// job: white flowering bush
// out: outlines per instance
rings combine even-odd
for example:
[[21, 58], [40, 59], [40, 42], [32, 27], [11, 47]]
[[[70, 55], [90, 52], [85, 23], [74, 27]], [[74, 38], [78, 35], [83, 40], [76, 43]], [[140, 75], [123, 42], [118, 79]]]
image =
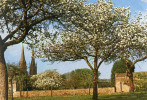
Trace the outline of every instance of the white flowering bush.
[[62, 79], [59, 73], [55, 72], [48, 71], [43, 73], [35, 75], [34, 74], [31, 78], [31, 81], [34, 88], [39, 89], [43, 89], [56, 88], [60, 86], [61, 86], [62, 82]]

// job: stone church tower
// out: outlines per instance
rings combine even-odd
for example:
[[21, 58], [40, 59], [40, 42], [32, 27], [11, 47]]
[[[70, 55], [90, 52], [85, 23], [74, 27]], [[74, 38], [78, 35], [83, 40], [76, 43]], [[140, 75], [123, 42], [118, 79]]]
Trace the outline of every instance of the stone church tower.
[[31, 65], [29, 62], [29, 75], [33, 75], [37, 74], [37, 64], [35, 64], [35, 63], [34, 50], [32, 50]]
[[27, 71], [26, 61], [25, 58], [23, 44], [22, 47], [21, 58], [19, 64], [19, 68], [25, 70], [23, 71]]

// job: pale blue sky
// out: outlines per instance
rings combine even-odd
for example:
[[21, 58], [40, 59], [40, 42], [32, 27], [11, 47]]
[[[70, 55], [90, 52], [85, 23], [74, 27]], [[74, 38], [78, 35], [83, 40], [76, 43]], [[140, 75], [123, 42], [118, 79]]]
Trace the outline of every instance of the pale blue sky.
[[[36, 59], [37, 65], [37, 72], [40, 73], [46, 71], [44, 70], [53, 69], [58, 69], [56, 70], [60, 73], [65, 73], [71, 71], [75, 69], [82, 68], [89, 68], [85, 62], [86, 61], [80, 60], [82, 61], [70, 62], [62, 62], [58, 63], [56, 62], [53, 64], [52, 64], [49, 62], [43, 62], [39, 59]], [[135, 12], [139, 12], [139, 11], [143, 13], [144, 14], [146, 13], [147, 15], [147, 0], [112, 0], [115, 6], [118, 7], [130, 7], [132, 15], [133, 16]], [[18, 63], [20, 59], [21, 51], [22, 44], [18, 44], [10, 47], [9, 46], [5, 53], [6, 62], [13, 63], [13, 62]], [[106, 79], [110, 78], [111, 74], [111, 69], [113, 65], [113, 63], [109, 64], [104, 64], [104, 63], [100, 66], [99, 70], [101, 73], [100, 78], [106, 78]], [[135, 68], [135, 72], [146, 71], [147, 71], [147, 60], [143, 62], [141, 62], [136, 64]], [[27, 45], [24, 45], [25, 50], [25, 58], [28, 66], [31, 59], [31, 51], [27, 50]], [[89, 0], [91, 3], [98, 1], [96, 0]]]

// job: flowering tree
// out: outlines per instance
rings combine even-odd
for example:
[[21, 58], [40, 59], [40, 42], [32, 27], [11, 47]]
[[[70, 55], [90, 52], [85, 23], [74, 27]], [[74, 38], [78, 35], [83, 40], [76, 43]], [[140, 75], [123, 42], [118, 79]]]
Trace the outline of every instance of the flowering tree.
[[105, 0], [98, 0], [97, 3], [93, 4], [85, 4], [84, 7], [76, 7], [72, 6], [76, 9], [69, 10], [72, 8], [68, 7], [65, 9], [69, 9], [68, 16], [61, 20], [66, 21], [69, 26], [73, 28], [73, 30], [67, 30], [58, 36], [56, 40], [51, 40], [47, 38], [43, 38], [43, 36], [40, 36], [40, 40], [41, 39], [45, 41], [41, 41], [35, 46], [39, 47], [38, 50], [38, 56], [41, 57], [45, 57], [49, 59], [47, 60], [54, 61], [73, 61], [77, 60], [84, 59], [93, 72], [93, 100], [97, 100], [97, 81], [98, 83], [97, 76], [98, 70], [101, 64], [106, 61], [116, 59], [122, 56], [123, 52], [120, 51], [128, 50], [128, 52], [130, 47], [133, 51], [135, 47], [138, 44], [142, 46], [142, 48], [146, 48], [144, 44], [146, 43], [145, 40], [146, 39], [142, 36], [146, 36], [146, 31], [144, 27], [135, 23], [129, 23], [129, 17], [130, 15], [129, 8], [119, 7], [114, 7], [113, 3], [110, 1], [106, 2]]
[[[3, 100], [8, 100], [8, 96], [7, 75], [6, 65], [4, 55], [5, 50], [10, 46], [13, 45], [17, 44], [21, 42], [28, 36], [27, 40], [34, 37], [39, 34], [44, 34], [48, 35], [50, 34], [48, 31], [48, 26], [50, 23], [51, 22], [59, 22], [58, 25], [60, 24], [61, 25], [60, 17], [65, 15], [66, 14], [62, 12], [62, 7], [63, 8], [62, 6], [68, 6], [69, 3], [72, 3], [75, 7], [77, 2], [77, 0], [73, 0], [69, 2], [66, 2], [66, 0], [0, 0], [0, 33], [1, 31], [0, 38], [0, 82], [0, 99]], [[5, 33], [2, 37], [1, 35], [4, 31]], [[55, 8], [60, 8], [60, 10]], [[67, 9], [63, 9], [63, 10], [65, 10]]]
[[[126, 49], [122, 49], [120, 53], [116, 55], [118, 56], [118, 55], [122, 57], [125, 60], [126, 64], [127, 72], [126, 70], [127, 75], [129, 78], [129, 87], [130, 85], [129, 91], [132, 92], [133, 92], [134, 88], [133, 83], [133, 75], [132, 70], [136, 63], [144, 60], [147, 59], [147, 29], [146, 31], [147, 27], [145, 19], [144, 22], [141, 22], [142, 20], [140, 15], [137, 19], [131, 21], [131, 24], [127, 24], [123, 26], [123, 28], [119, 31], [122, 31], [121, 35], [120, 35], [123, 42], [121, 43], [125, 45], [121, 45]], [[130, 66], [129, 61], [128, 59], [131, 59], [132, 60], [132, 64]], [[124, 47], [128, 46], [127, 47], [127, 48]]]
[[47, 71], [45, 72], [40, 74], [34, 75], [31, 77], [33, 87], [39, 89], [47, 89], [51, 88], [51, 97], [52, 95], [52, 88], [55, 88], [61, 86], [62, 82], [62, 79], [59, 73], [55, 72]]

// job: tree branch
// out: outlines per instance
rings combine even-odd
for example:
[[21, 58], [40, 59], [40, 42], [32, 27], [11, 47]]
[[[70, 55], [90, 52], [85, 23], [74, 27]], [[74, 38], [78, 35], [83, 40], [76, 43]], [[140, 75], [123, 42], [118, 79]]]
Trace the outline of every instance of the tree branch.
[[88, 60], [86, 56], [83, 57], [86, 62], [91, 69], [92, 71], [93, 69], [93, 68]]
[[40, 9], [39, 7], [38, 9], [35, 13], [31, 15], [32, 14], [29, 14], [27, 19], [29, 19], [33, 17], [39, 13]]
[[12, 38], [15, 33], [21, 28], [22, 24], [24, 21], [24, 19], [23, 19], [14, 31], [7, 35], [3, 40], [5, 43], [8, 39]]
[[11, 45], [17, 44], [23, 41], [26, 36], [28, 33], [28, 31], [26, 29], [23, 34], [22, 33], [21, 37], [15, 40], [10, 41], [5, 43], [6, 47], [10, 46]]
[[146, 59], [147, 59], [147, 54], [145, 57], [135, 60], [130, 67], [129, 70], [134, 66], [137, 62], [142, 61]]
[[[5, 44], [7, 47], [11, 45], [17, 44], [21, 42], [25, 39], [26, 35], [28, 35], [29, 30], [30, 30], [28, 26], [27, 19], [27, 9], [24, 1], [22, 0], [21, 0], [24, 6], [23, 11], [25, 12], [23, 13], [24, 19], [24, 28], [25, 28], [23, 33], [18, 39], [7, 42]], [[16, 32], [11, 34], [13, 37], [13, 34], [17, 33]], [[20, 23], [19, 27], [17, 27], [18, 29], [21, 25]], [[21, 21], [21, 23], [22, 23], [22, 22]]]
[[31, 21], [35, 23], [32, 23], [28, 26], [31, 27], [39, 23], [41, 23], [41, 22], [49, 19], [49, 20], [59, 17], [61, 15], [55, 15], [57, 14], [50, 13], [49, 16], [44, 17], [41, 19], [37, 21], [35, 20], [37, 19]]
[[114, 53], [114, 50], [117, 48], [113, 48], [106, 56], [104, 56], [102, 60], [98, 63], [97, 67], [99, 68], [99, 67], [105, 59], [109, 58], [112, 53]]

